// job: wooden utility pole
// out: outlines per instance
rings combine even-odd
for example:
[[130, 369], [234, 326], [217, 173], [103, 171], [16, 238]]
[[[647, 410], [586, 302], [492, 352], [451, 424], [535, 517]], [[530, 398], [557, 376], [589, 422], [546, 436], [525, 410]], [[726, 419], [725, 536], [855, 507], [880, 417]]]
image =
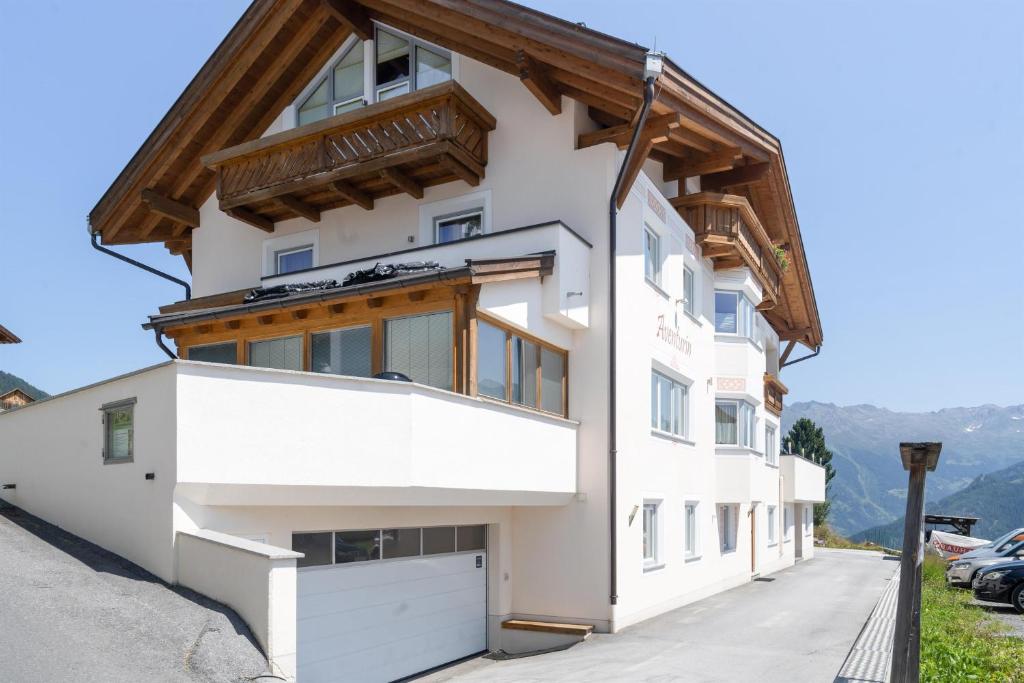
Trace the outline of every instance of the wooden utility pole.
[[890, 683], [915, 683], [919, 682], [921, 589], [923, 557], [923, 511], [926, 473], [936, 469], [942, 444], [938, 442], [905, 442], [900, 444], [900, 452], [903, 465], [909, 476], [897, 609], [892, 656]]

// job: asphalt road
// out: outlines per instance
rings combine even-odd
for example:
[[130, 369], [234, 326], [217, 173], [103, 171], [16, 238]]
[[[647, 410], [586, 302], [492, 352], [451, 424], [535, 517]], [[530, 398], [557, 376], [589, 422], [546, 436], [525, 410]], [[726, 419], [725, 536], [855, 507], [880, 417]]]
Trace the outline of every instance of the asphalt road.
[[565, 651], [504, 661], [481, 658], [466, 662], [428, 676], [424, 681], [485, 681], [489, 683], [559, 681], [618, 681], [659, 683], [684, 682], [831, 683], [898, 564], [876, 553], [818, 550], [816, 558], [772, 575], [775, 581], [750, 583], [632, 626], [614, 635], [598, 634]]
[[135, 565], [16, 508], [2, 507], [0, 511], [0, 682], [19, 683], [66, 681], [102, 681], [106, 683], [242, 681], [261, 677], [268, 665], [245, 624], [230, 610], [191, 591], [168, 586]]

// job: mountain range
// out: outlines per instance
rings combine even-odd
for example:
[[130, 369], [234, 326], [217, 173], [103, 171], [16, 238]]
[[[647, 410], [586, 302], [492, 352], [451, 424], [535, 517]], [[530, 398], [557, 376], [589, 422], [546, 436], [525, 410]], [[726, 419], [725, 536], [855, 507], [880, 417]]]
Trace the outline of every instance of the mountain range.
[[798, 418], [807, 417], [823, 428], [827, 444], [834, 454], [833, 463], [836, 474], [831, 486], [830, 524], [835, 531], [848, 536], [897, 520], [904, 512], [907, 474], [902, 468], [898, 447], [900, 441], [941, 441], [943, 445], [937, 470], [927, 475], [926, 500], [938, 501], [968, 486], [980, 475], [997, 471], [1024, 460], [1024, 405], [1002, 407], [991, 405], [918, 413], [893, 411], [871, 405], [842, 406], [812, 401], [788, 404], [783, 414], [784, 433]]
[[17, 376], [0, 370], [0, 396], [14, 389], [19, 388], [33, 398], [37, 400], [48, 397], [49, 394], [28, 383], [28, 382]]
[[[970, 534], [976, 538], [993, 539], [1006, 532], [1024, 525], [1024, 459], [1014, 465], [996, 472], [980, 475], [964, 489], [936, 501], [926, 503], [925, 513], [978, 517], [979, 521]], [[862, 531], [854, 535], [852, 541], [870, 541], [889, 548], [902, 548], [904, 518], [902, 516], [892, 522]], [[953, 531], [946, 527], [937, 527], [944, 530]]]

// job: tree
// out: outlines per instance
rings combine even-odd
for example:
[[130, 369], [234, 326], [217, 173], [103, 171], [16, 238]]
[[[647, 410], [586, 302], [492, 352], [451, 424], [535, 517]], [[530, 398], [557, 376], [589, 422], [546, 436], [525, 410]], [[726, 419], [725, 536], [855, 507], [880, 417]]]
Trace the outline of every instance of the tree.
[[814, 505], [814, 524], [819, 527], [827, 521], [831, 503], [829, 499], [830, 485], [836, 473], [831, 463], [833, 454], [827, 447], [823, 430], [808, 418], [800, 418], [792, 426], [786, 438], [789, 452], [799, 454], [824, 467], [825, 471], [826, 497], [826, 502]]

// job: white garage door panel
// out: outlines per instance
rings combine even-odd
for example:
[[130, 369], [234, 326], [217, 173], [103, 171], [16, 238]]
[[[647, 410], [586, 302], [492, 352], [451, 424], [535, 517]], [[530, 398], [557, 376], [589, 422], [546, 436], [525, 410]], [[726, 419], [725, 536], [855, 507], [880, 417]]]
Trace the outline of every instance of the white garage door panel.
[[298, 677], [299, 683], [334, 683], [342, 681], [391, 681], [486, 649], [486, 562], [478, 569], [475, 558], [487, 559], [484, 552], [332, 566], [300, 571], [298, 583]]

